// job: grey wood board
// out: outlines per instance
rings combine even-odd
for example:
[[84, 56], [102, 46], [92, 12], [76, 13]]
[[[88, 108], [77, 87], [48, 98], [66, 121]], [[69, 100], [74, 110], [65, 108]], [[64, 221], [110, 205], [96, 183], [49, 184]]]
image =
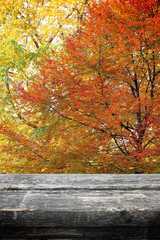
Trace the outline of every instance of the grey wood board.
[[0, 175], [0, 225], [4, 226], [8, 225], [12, 226], [53, 227], [83, 227], [88, 226], [92, 227], [111, 226], [160, 226], [160, 175], [156, 174], [146, 175], [131, 175], [83, 174], [61, 174], [63, 175], [55, 174], [46, 175], [34, 174], [30, 175], [26, 174], [13, 174], [9, 175]]
[[0, 174], [0, 189], [31, 189], [62, 189], [66, 188], [87, 189], [104, 189], [102, 190], [109, 189], [113, 190], [116, 189], [127, 189], [145, 189], [150, 190], [148, 189], [160, 190], [160, 174], [123, 174], [125, 175], [117, 174], [6, 174]]
[[145, 240], [156, 240], [160, 239], [160, 175], [156, 174], [146, 175], [132, 175], [80, 174], [61, 174], [52, 174], [48, 175], [44, 174], [28, 174], [17, 174], [6, 175], [0, 175], [0, 239], [12, 239], [24, 240], [28, 239], [45, 240], [61, 239], [66, 240], [76, 240], [80, 239], [87, 240], [97, 239], [104, 240], [118, 240], [116, 239], [134, 240], [138, 239]]
[[10, 236], [12, 236], [12, 239], [19, 239], [17, 240], [24, 239], [48, 239], [73, 239], [96, 239], [100, 240], [105, 239], [110, 240], [125, 239], [134, 239], [132, 240], [139, 239], [156, 239], [156, 240], [160, 238], [160, 229], [153, 227], [149, 228], [143, 227], [117, 227], [89, 228], [78, 228], [76, 229], [62, 228], [18, 228], [20, 227], [14, 228], [9, 228], [5, 227], [3, 232], [0, 232], [0, 239], [5, 239]]
[[44, 175], [37, 174], [33, 175], [21, 174], [13, 174], [9, 175], [0, 175], [0, 221], [3, 226], [7, 224], [23, 226], [49, 226], [60, 227], [64, 226], [73, 227], [94, 226], [140, 226], [160, 225], [160, 177], [158, 174], [152, 175], [121, 175], [91, 174], [87, 175], [67, 174], [60, 175], [58, 174]]

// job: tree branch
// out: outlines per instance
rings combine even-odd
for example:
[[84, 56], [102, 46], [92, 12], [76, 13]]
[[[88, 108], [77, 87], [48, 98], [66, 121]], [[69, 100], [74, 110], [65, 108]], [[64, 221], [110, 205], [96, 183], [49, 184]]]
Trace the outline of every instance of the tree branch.
[[154, 138], [155, 140], [155, 137], [152, 138], [147, 142], [143, 148], [144, 149], [151, 143]]

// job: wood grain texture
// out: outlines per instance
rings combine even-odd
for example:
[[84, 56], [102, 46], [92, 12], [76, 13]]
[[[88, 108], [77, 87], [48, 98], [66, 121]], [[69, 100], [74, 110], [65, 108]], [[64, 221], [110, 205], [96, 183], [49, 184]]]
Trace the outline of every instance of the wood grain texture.
[[[68, 175], [26, 175], [14, 175], [0, 175], [0, 239], [5, 239], [9, 238], [9, 233], [6, 233], [8, 228], [12, 234], [12, 239], [16, 239], [15, 231], [19, 231], [19, 239], [27, 239], [31, 237], [37, 239], [82, 239], [118, 239], [116, 233], [123, 237], [121, 239], [131, 239], [134, 231], [136, 232], [139, 237], [133, 236], [133, 239], [160, 239], [160, 175], [95, 175], [78, 175], [74, 174]], [[112, 234], [111, 228], [114, 229], [114, 234]], [[29, 234], [28, 238], [24, 238]], [[130, 232], [129, 238], [127, 237]], [[45, 229], [43, 233], [42, 229]]]

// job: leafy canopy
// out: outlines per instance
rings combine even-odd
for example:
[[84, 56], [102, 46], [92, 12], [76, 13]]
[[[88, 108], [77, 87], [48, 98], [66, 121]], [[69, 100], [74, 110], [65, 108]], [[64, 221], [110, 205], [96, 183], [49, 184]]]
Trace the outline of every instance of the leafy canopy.
[[[13, 161], [12, 170], [20, 172], [42, 172], [46, 173], [57, 172], [73, 173], [71, 172], [100, 173], [144, 173], [159, 172], [159, 142], [159, 115], [158, 111], [159, 101], [159, 28], [160, 24], [159, 11], [159, 1], [155, 0], [140, 1], [132, 0], [110, 0], [106, 1], [77, 3], [75, 10], [72, 2], [67, 2], [71, 7], [72, 11], [62, 4], [60, 8], [63, 13], [59, 15], [65, 20], [72, 16], [69, 25], [75, 30], [69, 35], [65, 33], [64, 27], [61, 35], [63, 39], [63, 47], [41, 56], [37, 56], [39, 67], [36, 75], [29, 80], [26, 87], [21, 81], [13, 81], [14, 91], [13, 90], [14, 99], [20, 110], [19, 120], [22, 120], [24, 128], [17, 130], [16, 126], [20, 126], [16, 120], [13, 125], [14, 132], [3, 130], [1, 134], [5, 135], [7, 141], [11, 140], [11, 144], [8, 149], [4, 146], [3, 150], [5, 155], [10, 148]], [[35, 48], [40, 49], [36, 45], [40, 42], [37, 37], [31, 38]], [[2, 165], [9, 169], [10, 161], [4, 161]], [[38, 12], [41, 8], [42, 1], [37, 1]], [[46, 21], [50, 21], [51, 12], [46, 15]], [[38, 37], [43, 31], [37, 30]], [[77, 17], [73, 17], [75, 12], [78, 13]], [[49, 35], [45, 34], [46, 39], [49, 39]], [[41, 30], [44, 27], [42, 20]], [[48, 33], [52, 34], [52, 28]], [[46, 25], [50, 26], [51, 22]]]

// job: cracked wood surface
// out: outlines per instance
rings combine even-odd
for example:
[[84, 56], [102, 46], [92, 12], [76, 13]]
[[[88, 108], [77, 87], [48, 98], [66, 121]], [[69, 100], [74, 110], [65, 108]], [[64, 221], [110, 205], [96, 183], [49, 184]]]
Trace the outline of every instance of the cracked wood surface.
[[[88, 228], [99, 229], [99, 234], [112, 227], [119, 229], [124, 228], [140, 228], [147, 229], [155, 228], [154, 233], [160, 228], [160, 175], [107, 175], [103, 174], [99, 175], [68, 174], [60, 175], [42, 175], [13, 174], [9, 175], [0, 175], [0, 232], [8, 227], [11, 229], [18, 228], [20, 233], [22, 228], [37, 229], [45, 228], [52, 232], [57, 230], [60, 234], [60, 229], [68, 229], [74, 235], [72, 230], [79, 229], [83, 229], [77, 236], [82, 233], [84, 240], [84, 229]], [[152, 239], [146, 237], [144, 239]], [[96, 234], [96, 230], [93, 232]], [[121, 232], [126, 232], [119, 230]]]
[[147, 189], [160, 190], [160, 174], [143, 174], [133, 175], [128, 174], [124, 175], [116, 174], [62, 174], [7, 174], [9, 175], [0, 174], [0, 189], [24, 189], [70, 189], [68, 188], [77, 189], [102, 189], [106, 190], [125, 189], [123, 190], [136, 189], [140, 190], [143, 189]]

